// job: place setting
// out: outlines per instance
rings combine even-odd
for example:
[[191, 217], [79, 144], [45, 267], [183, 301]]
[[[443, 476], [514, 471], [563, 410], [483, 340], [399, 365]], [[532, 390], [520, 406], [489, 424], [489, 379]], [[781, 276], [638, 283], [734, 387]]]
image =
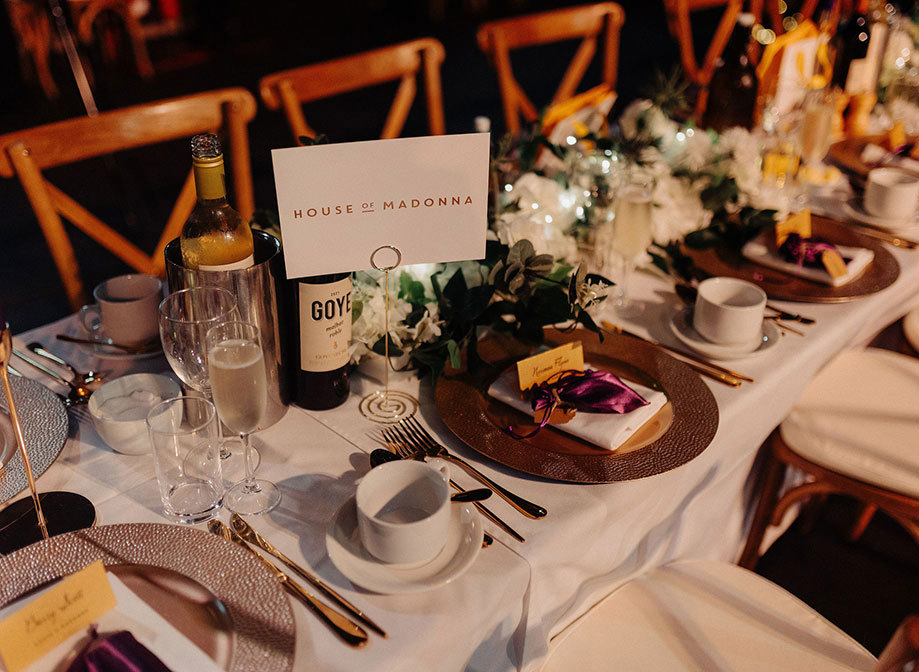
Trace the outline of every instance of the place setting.
[[[756, 284], [764, 290], [769, 298], [803, 302], [824, 303], [848, 302], [879, 292], [893, 284], [900, 275], [899, 263], [881, 241], [859, 232], [839, 221], [815, 215], [804, 209], [739, 245], [724, 242], [710, 249], [694, 248], [688, 245], [683, 248], [698, 271], [707, 276], [731, 277]], [[835, 253], [824, 257], [825, 250]]]

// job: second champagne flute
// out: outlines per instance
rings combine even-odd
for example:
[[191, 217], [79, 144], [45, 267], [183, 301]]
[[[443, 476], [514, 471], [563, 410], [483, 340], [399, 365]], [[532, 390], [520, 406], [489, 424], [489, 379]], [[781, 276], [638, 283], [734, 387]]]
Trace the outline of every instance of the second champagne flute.
[[207, 334], [207, 358], [212, 395], [219, 419], [232, 431], [239, 435], [244, 449], [245, 479], [232, 487], [225, 495], [224, 502], [227, 508], [243, 516], [266, 513], [278, 505], [282, 496], [276, 485], [268, 481], [253, 477], [261, 460], [257, 450], [251, 446], [249, 434], [256, 428], [266, 412], [267, 402], [267, 377], [257, 326], [243, 322], [226, 322], [211, 328]]
[[642, 313], [642, 307], [629, 298], [629, 281], [638, 257], [645, 252], [652, 242], [651, 219], [653, 181], [650, 176], [643, 173], [633, 172], [626, 179], [616, 198], [611, 247], [620, 256], [622, 263], [622, 275], [616, 280], [620, 290], [620, 295], [616, 305], [618, 314], [624, 317], [632, 317]]

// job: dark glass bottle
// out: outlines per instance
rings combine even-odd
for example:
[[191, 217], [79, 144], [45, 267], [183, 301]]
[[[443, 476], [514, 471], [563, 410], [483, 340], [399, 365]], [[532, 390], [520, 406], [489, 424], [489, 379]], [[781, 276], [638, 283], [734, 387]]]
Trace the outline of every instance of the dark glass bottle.
[[293, 314], [297, 316], [296, 336], [292, 345], [292, 367], [293, 372], [292, 399], [299, 406], [313, 410], [334, 408], [344, 402], [350, 391], [349, 368], [352, 312], [351, 307], [352, 282], [350, 273], [338, 273], [295, 279], [292, 283]]
[[755, 21], [753, 14], [743, 13], [739, 15], [732, 34], [721, 56], [716, 63], [716, 67], [709, 87], [705, 119], [705, 126], [721, 132], [731, 127], [738, 126], [750, 129], [754, 123], [758, 85], [755, 67], [749, 56], [749, 47], [752, 27]]
[[871, 87], [869, 70], [871, 66], [867, 59], [871, 37], [871, 30], [867, 15], [868, 4], [867, 0], [860, 0], [854, 12], [841, 21], [831, 43], [834, 52], [832, 84], [848, 93], [862, 93]]

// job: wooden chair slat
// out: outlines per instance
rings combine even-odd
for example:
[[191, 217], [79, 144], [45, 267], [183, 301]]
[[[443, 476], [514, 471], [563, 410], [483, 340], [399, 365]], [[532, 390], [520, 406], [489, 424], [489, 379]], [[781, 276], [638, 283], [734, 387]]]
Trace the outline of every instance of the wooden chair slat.
[[597, 50], [599, 34], [604, 34], [602, 61], [604, 82], [613, 90], [616, 84], [620, 30], [626, 18], [622, 7], [614, 2], [603, 2], [597, 4], [561, 9], [491, 22], [482, 25], [477, 32], [477, 40], [480, 48], [489, 58], [497, 72], [507, 130], [512, 133], [520, 132], [520, 115], [530, 122], [539, 116], [536, 108], [522, 90], [514, 76], [510, 60], [510, 51], [525, 47], [542, 45], [568, 39], [583, 38], [560, 83], [552, 102], [559, 103], [573, 96]]
[[72, 307], [77, 309], [87, 300], [75, 254], [61, 216], [113, 254], [140, 272], [165, 275], [163, 251], [167, 243], [178, 235], [185, 220], [193, 208], [196, 196], [191, 172], [187, 177], [154, 251], [152, 257], [44, 178], [42, 170], [143, 146], [189, 137], [202, 132], [224, 130], [237, 208], [245, 218], [251, 217], [254, 205], [247, 125], [255, 115], [256, 101], [246, 89], [233, 88], [185, 96], [106, 112], [95, 116], [68, 120], [0, 135], [0, 176], [19, 179], [36, 216]]
[[384, 134], [380, 137], [396, 137], [400, 134], [417, 90], [416, 78], [420, 75], [424, 80], [429, 129], [430, 134], [442, 134], [445, 129], [440, 72], [445, 53], [442, 45], [431, 37], [408, 42], [337, 59], [273, 73], [262, 78], [259, 85], [260, 96], [269, 109], [282, 108], [295, 139], [301, 136], [314, 136], [315, 132], [306, 121], [302, 109], [303, 104], [387, 82], [400, 80], [400, 84], [384, 125]]

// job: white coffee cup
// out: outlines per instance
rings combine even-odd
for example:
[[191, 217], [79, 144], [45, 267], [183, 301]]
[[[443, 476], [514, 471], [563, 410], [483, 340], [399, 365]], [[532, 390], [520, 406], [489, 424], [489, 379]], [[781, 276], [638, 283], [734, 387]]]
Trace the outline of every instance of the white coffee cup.
[[919, 205], [919, 177], [895, 168], [885, 167], [871, 170], [868, 174], [867, 182], [864, 194], [864, 208], [870, 214], [878, 217], [896, 220], [905, 220], [910, 219], [914, 216]]
[[359, 535], [364, 548], [373, 556], [385, 563], [408, 565], [421, 565], [433, 559], [445, 545], [449, 529], [450, 513], [449, 478], [449, 465], [442, 460], [434, 458], [426, 462], [403, 460], [384, 463], [372, 469], [361, 481], [356, 491], [356, 505]]
[[101, 283], [92, 291], [96, 303], [83, 306], [80, 312], [80, 319], [85, 329], [90, 333], [110, 338], [114, 343], [128, 345], [137, 345], [153, 341], [158, 335], [158, 307], [162, 297], [162, 281], [154, 276], [139, 274], [130, 274], [112, 278]]
[[708, 278], [700, 283], [693, 313], [693, 324], [697, 332], [704, 338], [714, 343], [742, 348], [752, 351], [761, 344], [764, 313], [767, 297], [761, 288], [751, 283], [737, 279], [724, 277]]

